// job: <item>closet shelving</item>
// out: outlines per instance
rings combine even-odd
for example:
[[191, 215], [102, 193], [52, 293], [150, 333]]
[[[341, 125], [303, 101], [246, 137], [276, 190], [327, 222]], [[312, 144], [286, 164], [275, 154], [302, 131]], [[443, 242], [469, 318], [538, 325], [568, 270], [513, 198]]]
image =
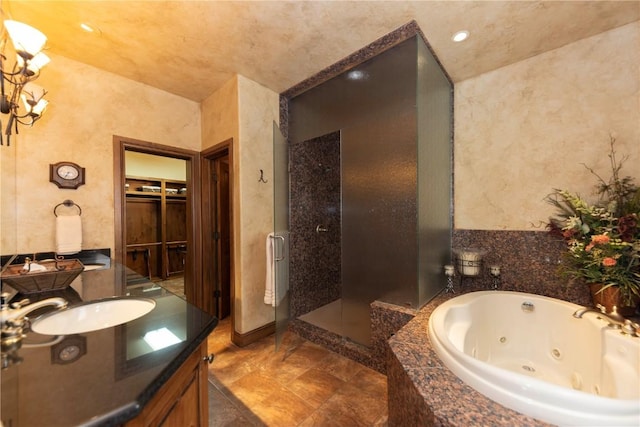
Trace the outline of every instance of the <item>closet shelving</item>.
[[187, 194], [185, 181], [135, 176], [126, 176], [125, 183], [126, 205], [126, 245], [127, 249], [126, 260], [127, 266], [142, 275], [154, 279], [167, 279], [173, 276], [182, 274], [184, 270], [184, 261], [187, 249], [186, 234], [186, 206]]

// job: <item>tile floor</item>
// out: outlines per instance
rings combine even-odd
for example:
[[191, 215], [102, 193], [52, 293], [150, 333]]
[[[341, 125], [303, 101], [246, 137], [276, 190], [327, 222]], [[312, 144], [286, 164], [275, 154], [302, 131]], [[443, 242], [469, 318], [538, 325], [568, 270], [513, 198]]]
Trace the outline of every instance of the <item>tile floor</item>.
[[386, 376], [288, 332], [279, 351], [275, 351], [273, 335], [243, 348], [238, 347], [230, 342], [230, 322], [225, 318], [208, 338], [208, 350], [216, 355], [209, 368], [210, 418], [209, 426], [272, 426], [276, 427], [313, 426], [364, 426], [387, 426], [387, 391]]

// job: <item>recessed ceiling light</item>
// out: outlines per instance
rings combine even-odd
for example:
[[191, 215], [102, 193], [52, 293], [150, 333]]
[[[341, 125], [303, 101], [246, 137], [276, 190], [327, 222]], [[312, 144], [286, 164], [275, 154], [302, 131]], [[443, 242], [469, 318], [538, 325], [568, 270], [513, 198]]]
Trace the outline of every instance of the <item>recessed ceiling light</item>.
[[86, 23], [81, 23], [80, 26], [84, 31], [89, 32], [93, 32], [95, 31], [93, 27], [90, 25]]
[[100, 28], [92, 23], [87, 22], [83, 22], [79, 24], [79, 25], [83, 31], [98, 36], [102, 36], [102, 32]]
[[456, 32], [452, 37], [452, 40], [455, 42], [461, 42], [467, 39], [469, 35], [469, 32], [465, 30], [464, 30]]

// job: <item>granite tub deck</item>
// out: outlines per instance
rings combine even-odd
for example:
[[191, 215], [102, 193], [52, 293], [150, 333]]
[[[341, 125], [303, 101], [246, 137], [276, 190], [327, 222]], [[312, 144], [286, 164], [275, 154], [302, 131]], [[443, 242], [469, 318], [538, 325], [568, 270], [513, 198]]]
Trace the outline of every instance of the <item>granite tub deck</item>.
[[428, 334], [428, 324], [431, 313], [441, 303], [459, 294], [441, 294], [421, 309], [414, 319], [409, 322], [388, 340], [387, 370], [389, 411], [388, 422], [389, 426], [440, 426], [444, 427], [489, 426], [504, 426], [537, 427], [550, 425], [505, 407], [479, 393], [456, 377], [448, 368], [444, 366], [432, 348]]

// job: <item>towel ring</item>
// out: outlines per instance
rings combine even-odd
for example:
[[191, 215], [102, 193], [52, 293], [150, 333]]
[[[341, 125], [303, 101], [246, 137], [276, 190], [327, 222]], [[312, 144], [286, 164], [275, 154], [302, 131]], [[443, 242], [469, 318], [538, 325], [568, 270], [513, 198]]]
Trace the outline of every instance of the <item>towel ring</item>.
[[78, 205], [71, 200], [65, 200], [61, 203], [60, 203], [54, 207], [53, 212], [56, 217], [58, 216], [57, 211], [57, 210], [60, 206], [71, 207], [75, 206], [78, 210], [80, 215], [82, 214], [82, 210], [79, 205]]

